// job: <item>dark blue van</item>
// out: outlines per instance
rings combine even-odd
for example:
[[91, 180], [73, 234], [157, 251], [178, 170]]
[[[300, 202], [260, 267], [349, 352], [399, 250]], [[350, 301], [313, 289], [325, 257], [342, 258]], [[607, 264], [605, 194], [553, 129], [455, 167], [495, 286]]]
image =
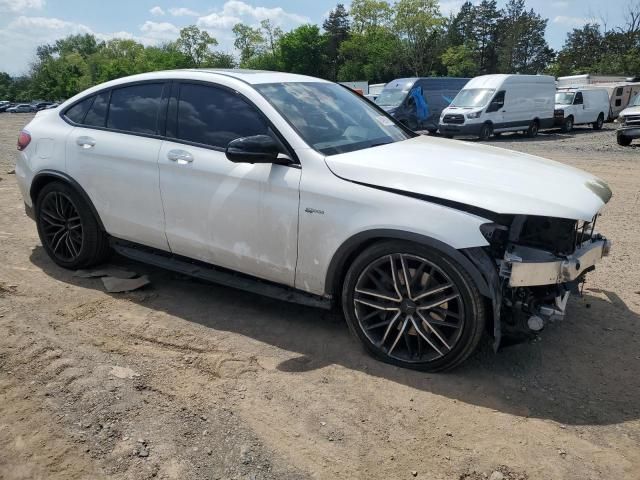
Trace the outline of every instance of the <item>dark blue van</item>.
[[412, 130], [428, 130], [431, 134], [437, 131], [441, 113], [444, 108], [448, 107], [452, 100], [470, 79], [466, 78], [440, 77], [423, 77], [421, 78], [406, 78], [393, 80], [386, 85], [375, 101], [376, 104], [385, 110], [395, 118]]

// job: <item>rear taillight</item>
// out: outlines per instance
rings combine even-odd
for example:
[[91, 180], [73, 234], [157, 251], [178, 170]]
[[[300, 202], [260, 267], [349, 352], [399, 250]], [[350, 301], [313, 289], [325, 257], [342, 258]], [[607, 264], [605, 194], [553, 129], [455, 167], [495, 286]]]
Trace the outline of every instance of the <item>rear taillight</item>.
[[28, 132], [24, 130], [20, 132], [17, 144], [17, 149], [20, 151], [24, 150], [29, 144], [31, 141], [31, 136]]

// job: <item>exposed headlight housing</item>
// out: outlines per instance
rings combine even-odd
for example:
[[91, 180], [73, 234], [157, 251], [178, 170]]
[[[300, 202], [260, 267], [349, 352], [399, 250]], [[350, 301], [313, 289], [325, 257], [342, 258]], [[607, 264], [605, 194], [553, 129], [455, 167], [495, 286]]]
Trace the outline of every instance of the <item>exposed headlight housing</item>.
[[625, 117], [622, 115], [619, 116], [619, 117], [614, 120], [614, 122], [624, 124], [625, 122]]
[[469, 119], [476, 119], [480, 117], [482, 113], [481, 111], [479, 111], [475, 112], [469, 113], [465, 116]]

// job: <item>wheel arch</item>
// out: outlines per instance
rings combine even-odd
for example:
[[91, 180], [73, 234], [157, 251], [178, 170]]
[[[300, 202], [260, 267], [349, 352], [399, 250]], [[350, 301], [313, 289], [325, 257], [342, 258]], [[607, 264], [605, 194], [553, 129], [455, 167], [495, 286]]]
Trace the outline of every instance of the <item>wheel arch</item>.
[[30, 190], [30, 195], [35, 213], [37, 197], [41, 190], [48, 184], [54, 181], [65, 183], [76, 191], [90, 207], [92, 213], [96, 219], [101, 230], [107, 232], [98, 213], [93, 203], [88, 195], [78, 182], [66, 173], [55, 170], [46, 169], [41, 171], [35, 175], [31, 183]]
[[460, 251], [441, 241], [425, 235], [400, 230], [386, 229], [375, 229], [358, 233], [343, 242], [333, 255], [328, 267], [325, 282], [325, 291], [335, 299], [339, 298], [344, 278], [350, 265], [360, 253], [373, 244], [387, 240], [405, 240], [433, 248], [450, 257], [460, 264], [469, 274], [483, 296], [491, 298], [492, 292], [479, 269]]

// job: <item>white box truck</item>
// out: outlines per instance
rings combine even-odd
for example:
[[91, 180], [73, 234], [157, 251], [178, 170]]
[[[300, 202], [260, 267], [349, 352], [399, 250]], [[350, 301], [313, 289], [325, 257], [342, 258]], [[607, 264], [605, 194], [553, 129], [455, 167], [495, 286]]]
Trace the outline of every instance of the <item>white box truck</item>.
[[601, 88], [590, 88], [566, 88], [558, 89], [555, 98], [555, 110], [554, 115], [555, 121], [555, 125], [561, 127], [563, 132], [569, 132], [573, 129], [574, 125], [581, 125], [588, 124], [592, 125], [595, 130], [600, 130], [608, 116], [610, 107], [608, 90]]
[[477, 77], [470, 80], [454, 99], [449, 107], [442, 112], [439, 125], [439, 133], [449, 138], [456, 136], [474, 136], [486, 140], [493, 134], [500, 134], [504, 132], [519, 131], [526, 132], [529, 137], [535, 137], [540, 129], [549, 128], [554, 125], [554, 111], [556, 87], [554, 78], [550, 76], [493, 74]]

